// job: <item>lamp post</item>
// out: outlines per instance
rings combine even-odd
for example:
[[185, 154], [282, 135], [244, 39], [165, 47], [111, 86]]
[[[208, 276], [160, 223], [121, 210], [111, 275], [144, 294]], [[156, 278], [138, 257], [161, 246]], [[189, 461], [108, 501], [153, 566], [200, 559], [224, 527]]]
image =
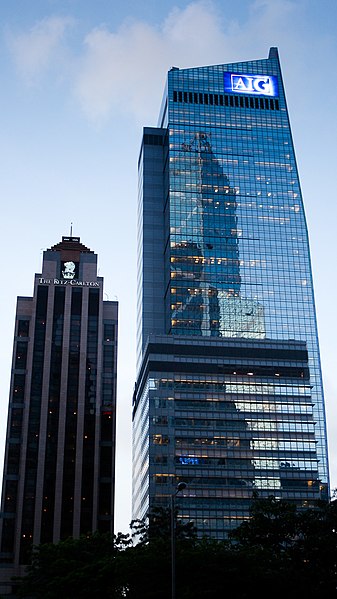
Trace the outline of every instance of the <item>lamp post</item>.
[[171, 496], [171, 558], [171, 599], [176, 599], [176, 538], [175, 515], [175, 499], [178, 493], [186, 488], [187, 484], [185, 482], [181, 482], [177, 485], [176, 490]]

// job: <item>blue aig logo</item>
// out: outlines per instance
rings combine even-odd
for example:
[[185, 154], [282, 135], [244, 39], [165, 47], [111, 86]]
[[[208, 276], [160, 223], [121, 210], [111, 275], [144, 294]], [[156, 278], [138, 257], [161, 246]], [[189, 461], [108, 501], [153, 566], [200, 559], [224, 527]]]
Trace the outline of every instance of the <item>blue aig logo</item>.
[[273, 96], [273, 97], [278, 95], [278, 81], [276, 76], [264, 75], [257, 75], [239, 74], [227, 72], [224, 75], [224, 86], [225, 92], [236, 93], [252, 94], [256, 95]]

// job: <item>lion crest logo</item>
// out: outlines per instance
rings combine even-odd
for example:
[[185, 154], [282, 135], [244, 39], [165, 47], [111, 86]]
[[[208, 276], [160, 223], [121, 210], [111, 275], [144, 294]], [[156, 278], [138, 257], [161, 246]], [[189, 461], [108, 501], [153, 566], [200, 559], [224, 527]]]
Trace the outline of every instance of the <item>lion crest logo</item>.
[[63, 278], [66, 279], [74, 279], [75, 275], [75, 263], [71, 261], [64, 263], [64, 269], [62, 272]]

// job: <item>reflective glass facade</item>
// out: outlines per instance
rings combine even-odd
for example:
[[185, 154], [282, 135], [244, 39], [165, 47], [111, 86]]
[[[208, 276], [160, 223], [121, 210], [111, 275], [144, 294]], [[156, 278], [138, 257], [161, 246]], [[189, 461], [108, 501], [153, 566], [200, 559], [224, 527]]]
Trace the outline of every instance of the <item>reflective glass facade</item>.
[[103, 301], [103, 278], [97, 276], [97, 255], [81, 243], [78, 237], [64, 237], [61, 242], [44, 252], [42, 273], [36, 274], [33, 297], [19, 297], [17, 303], [12, 372], [8, 416], [0, 525], [0, 592], [8, 591], [10, 576], [20, 574], [24, 565], [28, 563], [32, 544], [48, 543], [98, 530], [102, 532], [113, 532], [114, 514], [116, 395], [118, 302]]
[[195, 521], [200, 532], [220, 537], [247, 516], [252, 493], [281, 496], [304, 506], [329, 493], [325, 414], [307, 228], [277, 49], [271, 48], [268, 59], [180, 70], [174, 67], [169, 73], [158, 128], [145, 128], [139, 163], [140, 183], [139, 220], [138, 343], [139, 370], [134, 400], [134, 515], [141, 518], [153, 504], [166, 504], [180, 479], [189, 484], [179, 499], [181, 516]]

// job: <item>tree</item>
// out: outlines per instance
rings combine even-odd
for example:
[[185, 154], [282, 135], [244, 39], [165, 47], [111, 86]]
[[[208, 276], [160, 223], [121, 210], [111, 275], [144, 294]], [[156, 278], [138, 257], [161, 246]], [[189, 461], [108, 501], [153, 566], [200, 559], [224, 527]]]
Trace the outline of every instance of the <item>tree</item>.
[[[224, 541], [207, 538], [198, 538], [194, 526], [177, 520], [176, 533], [176, 585], [178, 599], [217, 599], [234, 594], [236, 599], [250, 599], [254, 593], [263, 598], [272, 596], [290, 599], [304, 595], [307, 599], [336, 595], [337, 581], [337, 501], [319, 502], [308, 510], [298, 510], [291, 504], [272, 497], [261, 499], [257, 497], [253, 501], [249, 520], [242, 524]], [[126, 599], [171, 599], [170, 510], [157, 509], [153, 511], [148, 520], [132, 521], [130, 534], [115, 536], [95, 534], [37, 547], [34, 551], [31, 565], [21, 583], [18, 597], [28, 599]]]
[[[160, 508], [154, 508], [148, 519], [131, 521], [131, 536], [137, 544], [127, 547], [123, 553], [118, 555], [116, 562], [116, 576], [119, 581], [124, 580], [124, 587], [127, 591], [125, 596], [131, 599], [169, 599], [171, 595], [171, 515], [170, 509]], [[177, 570], [181, 552], [185, 555], [188, 549], [192, 550], [196, 543], [197, 535], [194, 525], [189, 522], [185, 524], [177, 517], [176, 526]]]
[[[44, 544], [34, 548], [31, 563], [27, 570], [27, 575], [21, 579], [18, 592], [20, 598], [32, 597], [38, 599], [69, 599], [79, 598], [88, 599], [98, 599], [114, 597], [112, 584], [113, 572], [113, 557], [116, 552], [116, 543], [111, 535], [95, 533], [75, 539], [69, 538], [56, 544]], [[118, 543], [121, 544], [123, 540], [119, 539]]]
[[291, 597], [300, 595], [311, 597], [324, 596], [328, 594], [336, 595], [337, 579], [337, 501], [318, 501], [313, 508], [296, 510], [294, 505], [271, 496], [267, 499], [254, 498], [251, 509], [251, 518], [232, 532], [233, 549], [240, 556], [240, 560], [247, 565], [246, 574], [251, 584], [258, 585], [262, 583], [266, 585], [271, 584], [277, 588], [279, 593]]

